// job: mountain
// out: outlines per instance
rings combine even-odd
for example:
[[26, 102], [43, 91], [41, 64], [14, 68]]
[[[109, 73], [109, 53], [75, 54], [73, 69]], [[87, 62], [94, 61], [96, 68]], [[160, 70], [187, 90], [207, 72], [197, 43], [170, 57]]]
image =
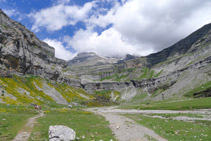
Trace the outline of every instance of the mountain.
[[76, 57], [75, 57], [71, 60], [68, 61], [68, 66], [88, 66], [95, 65], [95, 66], [99, 65], [112, 64], [117, 62], [117, 59], [113, 58], [102, 57], [97, 55], [96, 53], [92, 52], [80, 52], [82, 53], [78, 53]]
[[201, 43], [199, 42], [203, 42], [204, 38], [202, 38], [206, 35], [210, 35], [209, 34], [211, 28], [211, 24], [208, 24], [191, 34], [189, 36], [173, 45], [157, 53], [152, 54], [148, 56], [147, 57], [148, 66], [152, 66], [159, 63], [167, 60], [171, 57], [175, 56], [179, 56], [183, 54], [186, 54], [196, 42]]
[[211, 24], [206, 25], [175, 44], [159, 52], [142, 57], [127, 55], [125, 59], [120, 60], [113, 58], [99, 56], [95, 53], [91, 52], [86, 52], [80, 53], [71, 60], [67, 62], [55, 57], [55, 49], [46, 43], [39, 40], [34, 34], [19, 23], [15, 22], [0, 10], [0, 91], [5, 91], [0, 97], [0, 102], [9, 104], [22, 105], [32, 103], [51, 105], [55, 105], [55, 103], [63, 104], [67, 104], [72, 102], [76, 102], [90, 105], [89, 103], [96, 105], [96, 103], [107, 104], [112, 101], [123, 103], [137, 103], [148, 100], [179, 99], [186, 97], [206, 97], [210, 96], [211, 84]]
[[[90, 99], [93, 96], [89, 96], [87, 93], [80, 89], [80, 81], [70, 78], [64, 75], [63, 72], [67, 65], [66, 61], [59, 59], [55, 57], [55, 49], [46, 43], [39, 40], [34, 34], [19, 23], [12, 20], [4, 13], [0, 9], [0, 92], [2, 93], [0, 97], [0, 103], [5, 103], [9, 104], [20, 105], [32, 103], [40, 104], [55, 105], [55, 103], [63, 104], [67, 104], [75, 99], [82, 100]], [[60, 84], [65, 83], [64, 86]]]
[[202, 91], [201, 96], [205, 96], [202, 93], [204, 90], [209, 94], [211, 85], [210, 84], [211, 76], [210, 78], [211, 66], [211, 24], [207, 24], [185, 38], [171, 46], [157, 53], [151, 54], [145, 57], [135, 57], [131, 59], [124, 59], [110, 66], [110, 69], [98, 71], [96, 74], [92, 69], [92, 73], [90, 73], [90, 69], [85, 67], [83, 69], [87, 71], [79, 75], [81, 79], [85, 76], [91, 80], [89, 83], [85, 82], [84, 89], [91, 93], [94, 91], [111, 90], [115, 90], [121, 93], [120, 99], [125, 100], [131, 100], [140, 94], [147, 93], [147, 97], [143, 100], [149, 99], [154, 100], [161, 100], [163, 94], [167, 98], [178, 98], [186, 96], [193, 96]]
[[[71, 75], [73, 76], [71, 77], [76, 76], [80, 77], [81, 81], [83, 82], [87, 82], [94, 81], [95, 79], [99, 79], [98, 78], [100, 76], [96, 75], [97, 78], [93, 78], [94, 77], [92, 74], [100, 74], [103, 71], [111, 71], [113, 68], [113, 64], [117, 63], [118, 59], [114, 58], [104, 57], [100, 56], [95, 53], [91, 52], [84, 52], [77, 54], [77, 56], [73, 58], [74, 59], [68, 61], [68, 65], [66, 73]], [[90, 75], [91, 74], [91, 78], [90, 76], [89, 78]]]

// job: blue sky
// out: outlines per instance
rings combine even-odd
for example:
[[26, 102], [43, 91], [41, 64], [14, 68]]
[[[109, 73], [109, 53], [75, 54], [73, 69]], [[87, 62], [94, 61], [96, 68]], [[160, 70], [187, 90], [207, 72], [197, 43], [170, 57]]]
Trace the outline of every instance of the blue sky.
[[36, 34], [38, 38], [46, 42], [55, 48], [56, 52], [56, 57], [68, 60], [75, 56], [79, 52], [95, 52], [99, 55], [113, 57], [121, 57], [126, 54], [130, 54], [142, 56], [159, 51], [171, 45], [189, 34], [204, 25], [211, 22], [211, 0], [204, 0], [203, 3], [199, 0], [183, 0], [182, 2], [177, 0], [150, 0], [0, 0], [0, 7], [8, 16], [24, 25]]

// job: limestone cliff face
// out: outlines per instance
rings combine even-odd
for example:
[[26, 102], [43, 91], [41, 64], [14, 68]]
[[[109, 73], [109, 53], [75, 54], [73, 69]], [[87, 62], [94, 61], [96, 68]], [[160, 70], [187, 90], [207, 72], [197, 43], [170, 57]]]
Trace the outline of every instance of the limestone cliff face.
[[114, 70], [114, 64], [119, 60], [115, 58], [104, 57], [100, 56], [95, 53], [91, 52], [83, 52], [81, 53], [80, 53], [75, 57], [71, 60], [68, 61], [68, 66], [67, 71], [71, 74], [76, 75], [80, 78], [83, 83], [85, 82], [89, 82], [91, 81], [100, 79], [101, 73], [102, 72], [113, 72]]
[[1, 72], [0, 74], [3, 76], [8, 76], [11, 74], [19, 73], [24, 75], [27, 74], [42, 76], [46, 78], [52, 79], [56, 80], [60, 75], [60, 71], [65, 67], [66, 67], [66, 62], [63, 60], [59, 59], [55, 57], [55, 51], [53, 47], [51, 47], [47, 44], [39, 40], [33, 33], [28, 30], [22, 25], [12, 20], [5, 14], [0, 10], [0, 64]]
[[148, 56], [147, 57], [148, 66], [154, 66], [154, 65], [159, 63], [165, 61], [174, 56], [178, 56], [186, 53], [191, 49], [192, 45], [194, 45], [198, 40], [198, 42], [202, 42], [204, 40], [200, 38], [202, 38], [206, 35], [211, 31], [211, 23], [204, 26], [191, 34], [185, 38], [181, 40], [173, 45], [157, 53], [152, 54]]
[[127, 91], [128, 94], [130, 94], [126, 89], [142, 89], [142, 93], [147, 93], [150, 99], [158, 100], [162, 99], [162, 95], [165, 95], [166, 98], [171, 98], [172, 96], [181, 97], [185, 94], [197, 87], [210, 82], [211, 78], [210, 71], [211, 73], [211, 24], [209, 24], [204, 26], [187, 37], [172, 46], [161, 51], [157, 53], [144, 57], [138, 57], [130, 59], [127, 59], [120, 61], [112, 66], [110, 71], [106, 70], [101, 72], [100, 77], [95, 77], [96, 74], [91, 74], [92, 75], [95, 79], [91, 82], [83, 84], [84, 89], [92, 93], [93, 91], [110, 90], [117, 90], [122, 92]]

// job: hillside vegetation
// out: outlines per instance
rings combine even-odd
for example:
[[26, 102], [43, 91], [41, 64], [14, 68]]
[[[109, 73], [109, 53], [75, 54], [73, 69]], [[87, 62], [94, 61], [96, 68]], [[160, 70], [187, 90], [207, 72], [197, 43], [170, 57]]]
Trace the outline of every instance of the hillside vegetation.
[[0, 94], [0, 99], [3, 103], [7, 104], [18, 105], [26, 105], [33, 104], [53, 106], [59, 104], [67, 104], [73, 102], [80, 102], [90, 100], [94, 98], [94, 97], [83, 90], [83, 89], [79, 88], [75, 88], [71, 87], [66, 84], [62, 84], [52, 81], [46, 80], [40, 77], [32, 76], [28, 76], [22, 77], [18, 76], [14, 76], [10, 78], [4, 78], [0, 77], [0, 83], [1, 89], [5, 89], [0, 91], [1, 95]]

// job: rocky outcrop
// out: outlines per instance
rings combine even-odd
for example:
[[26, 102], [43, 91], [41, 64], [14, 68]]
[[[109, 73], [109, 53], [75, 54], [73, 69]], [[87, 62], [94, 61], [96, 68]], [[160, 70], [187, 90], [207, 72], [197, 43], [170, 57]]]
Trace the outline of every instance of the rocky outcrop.
[[210, 88], [206, 89], [206, 90], [194, 93], [193, 96], [194, 98], [207, 97], [211, 97], [211, 88]]
[[71, 141], [75, 140], [76, 136], [76, 134], [74, 130], [66, 126], [58, 125], [54, 125], [56, 126], [50, 126], [49, 129], [49, 141]]
[[[184, 93], [188, 91], [193, 87], [196, 85], [198, 85], [197, 81], [194, 84], [192, 81], [191, 87], [187, 88], [186, 88], [188, 84], [185, 83], [189, 83], [194, 79], [200, 81], [204, 79], [205, 76], [208, 82], [211, 78], [208, 77], [211, 70], [211, 55], [203, 60], [196, 63], [192, 65], [179, 70], [177, 70], [166, 75], [158, 78], [152, 79], [133, 80], [126, 82], [95, 82], [82, 84], [83, 88], [90, 93], [93, 93], [93, 91], [112, 90], [116, 90], [122, 92], [123, 94], [125, 90], [130, 89], [130, 90], [135, 88], [135, 89], [139, 88], [143, 89], [151, 95], [153, 95], [157, 90], [161, 90], [165, 96], [169, 97], [174, 94], [179, 92], [179, 90], [185, 89], [187, 89], [182, 92]], [[185, 78], [183, 77], [190, 78], [191, 78], [188, 82], [183, 80]], [[203, 75], [201, 75], [201, 78], [194, 74], [197, 74], [204, 74], [204, 78]], [[161, 96], [157, 98], [161, 99]], [[134, 97], [137, 93], [133, 95]], [[166, 92], [164, 91], [169, 90]], [[191, 73], [192, 75], [189, 74]]]
[[55, 58], [55, 49], [46, 43], [41, 41], [31, 32], [22, 25], [20, 23], [16, 22], [11, 19], [4, 13], [0, 9], [0, 67], [1, 73], [0, 71], [0, 76], [5, 77], [10, 77], [15, 74], [23, 76], [24, 75], [33, 75], [40, 76], [44, 78], [57, 81], [62, 83], [66, 83], [72, 86], [80, 87], [80, 81], [78, 80], [68, 78], [64, 73], [63, 75], [63, 71], [67, 66], [67, 62], [61, 59]]
[[5, 14], [0, 10], [0, 60], [1, 72], [1, 76], [3, 76], [11, 74], [21, 74], [23, 75], [28, 74], [41, 76], [49, 79], [56, 80], [59, 78], [61, 70], [65, 67], [66, 67], [66, 62], [63, 60], [56, 58], [55, 57], [55, 49], [47, 44], [39, 40], [33, 33], [28, 30], [22, 25], [12, 20]]

